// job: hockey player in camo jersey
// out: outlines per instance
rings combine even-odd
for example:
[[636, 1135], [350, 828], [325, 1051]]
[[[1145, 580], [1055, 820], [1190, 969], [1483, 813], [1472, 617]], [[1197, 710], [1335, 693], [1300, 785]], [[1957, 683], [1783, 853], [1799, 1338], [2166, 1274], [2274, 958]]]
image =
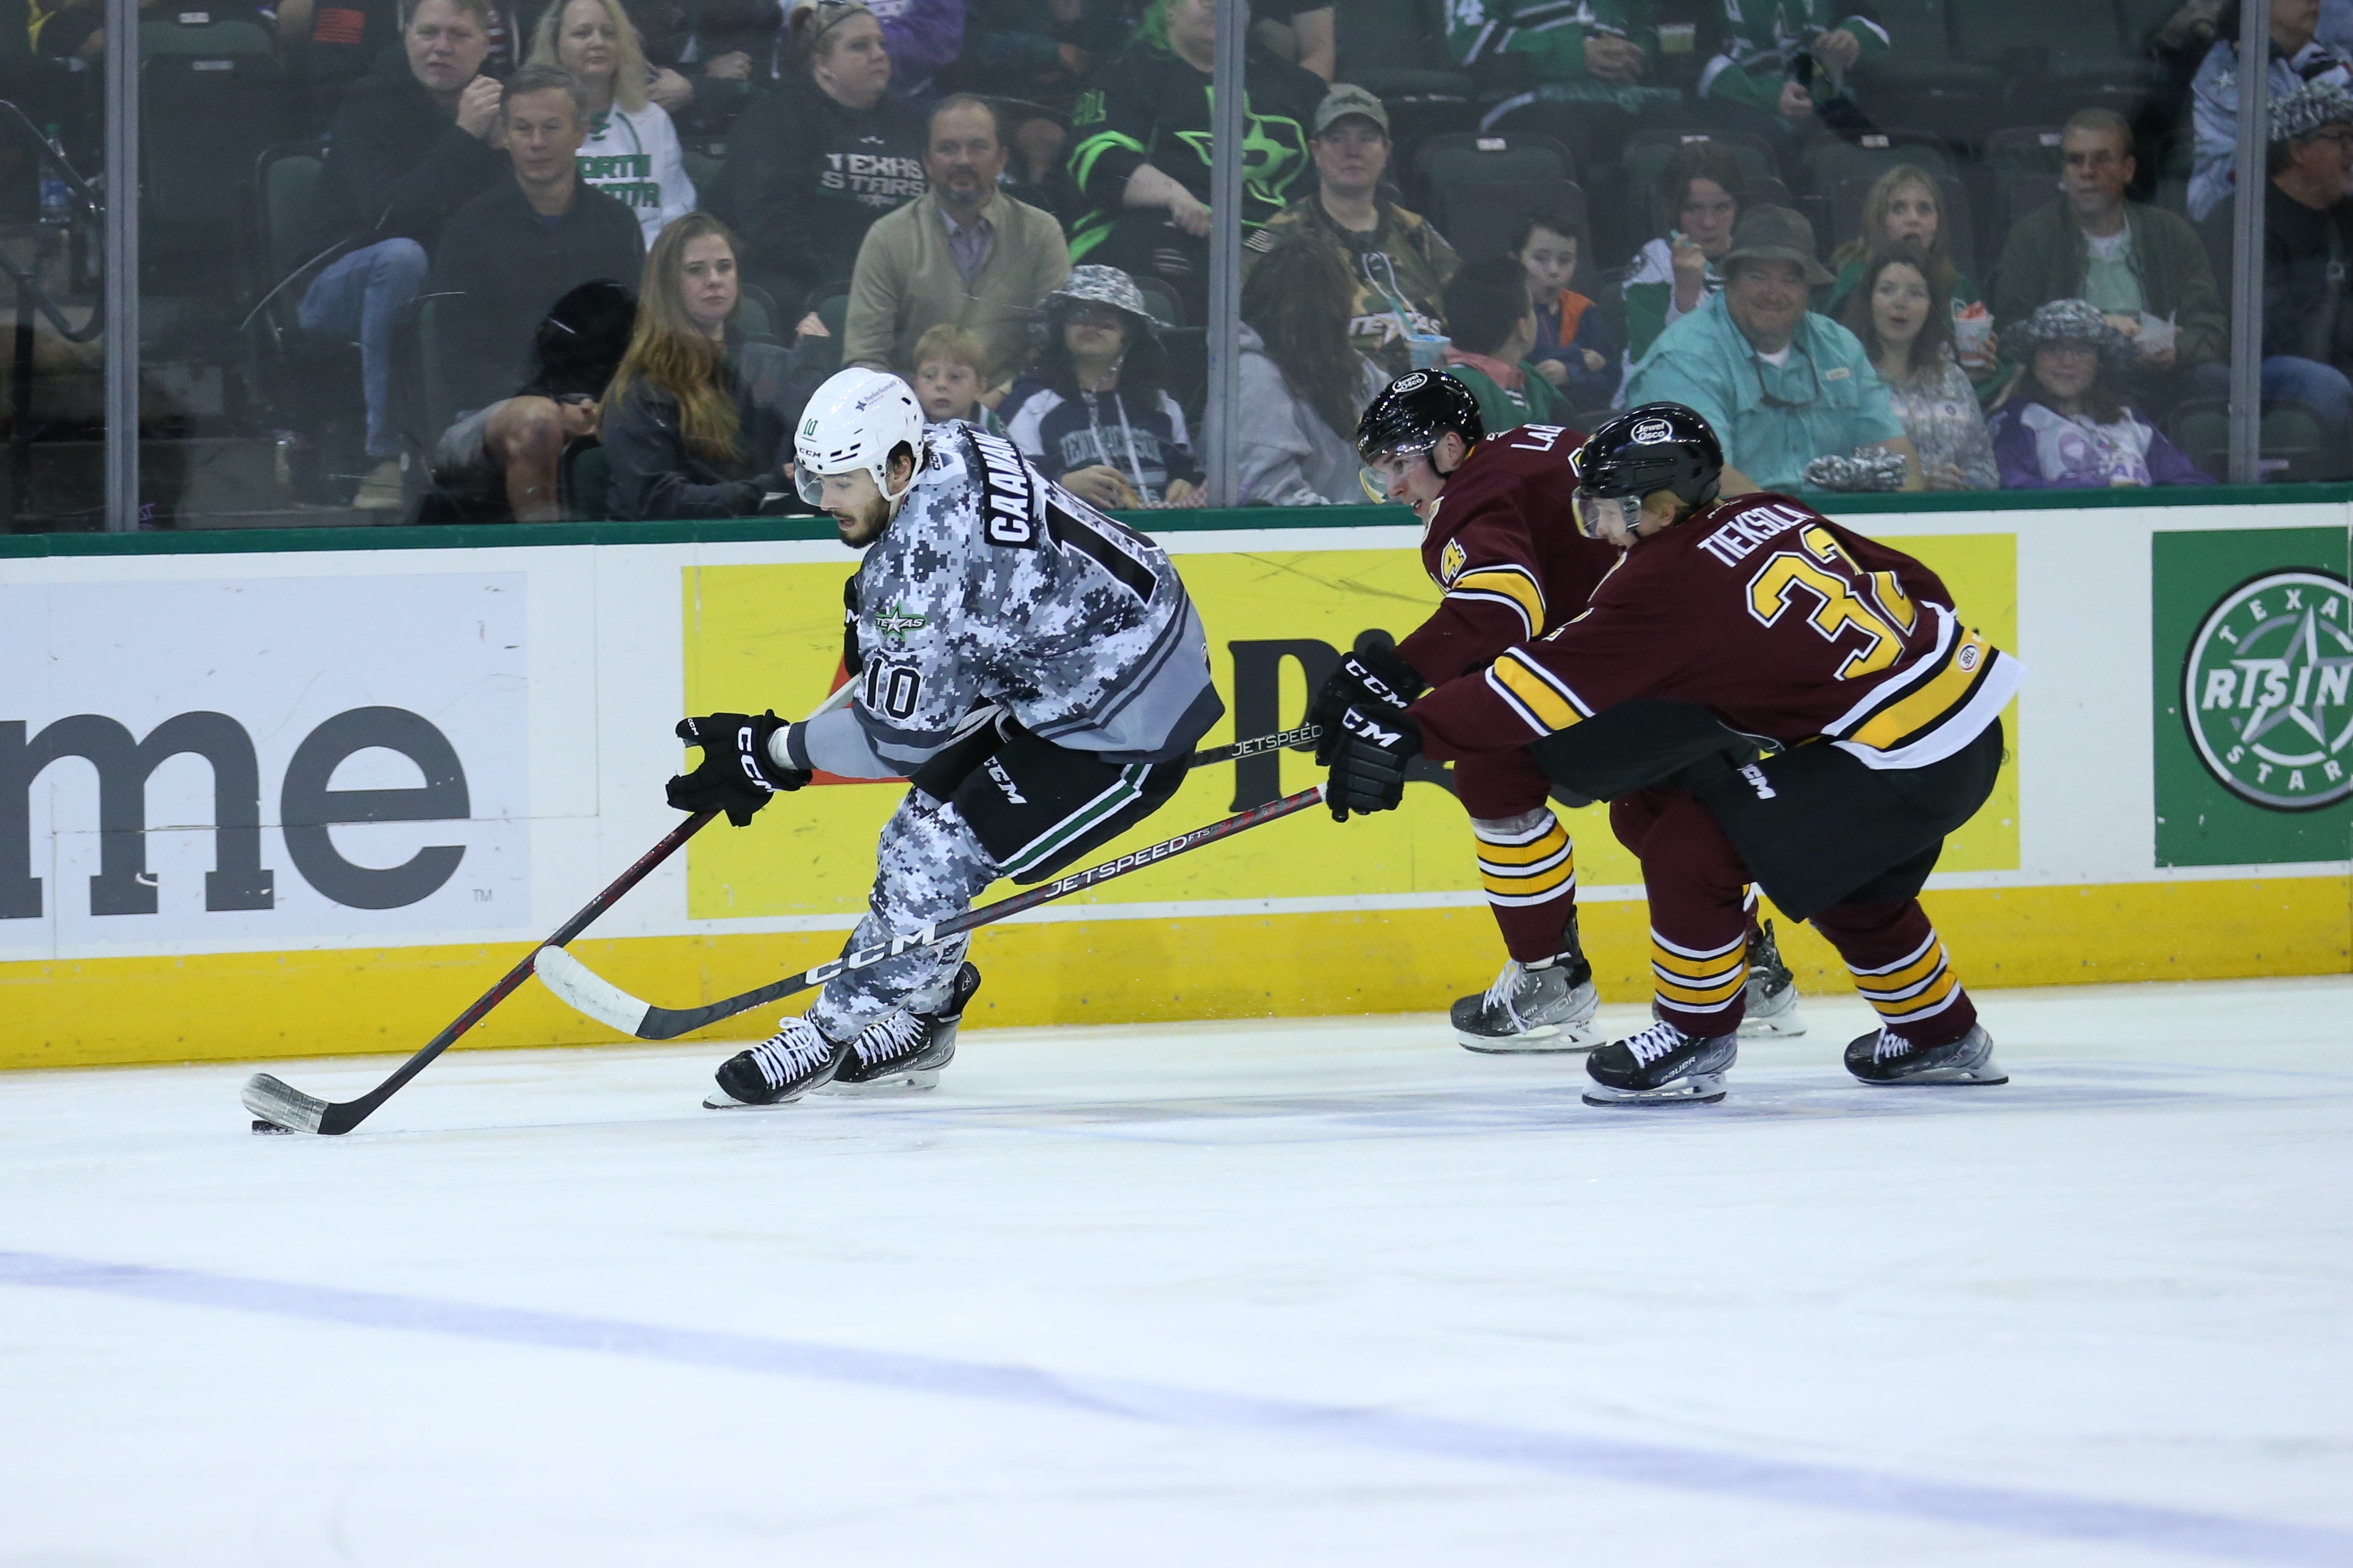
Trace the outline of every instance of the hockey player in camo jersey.
[[[724, 712], [683, 721], [678, 734], [704, 752], [699, 767], [670, 782], [670, 804], [682, 810], [723, 809], [741, 826], [776, 792], [799, 789], [817, 769], [854, 778], [907, 778], [913, 786], [881, 833], [871, 907], [844, 952], [884, 945], [959, 913], [994, 879], [1036, 883], [1149, 816], [1176, 790], [1197, 742], [1221, 715], [1200, 618], [1164, 551], [1047, 481], [1009, 443], [957, 423], [924, 427], [915, 397], [897, 377], [856, 368], [837, 374], [812, 398], [796, 437], [798, 489], [834, 519], [846, 545], [870, 549], [854, 583], [854, 700], [805, 722]], [[953, 1053], [955, 1026], [980, 981], [959, 942], [913, 950], [828, 980], [811, 1009], [717, 1071], [729, 1103], [773, 1104], [817, 1089], [930, 1088]]]

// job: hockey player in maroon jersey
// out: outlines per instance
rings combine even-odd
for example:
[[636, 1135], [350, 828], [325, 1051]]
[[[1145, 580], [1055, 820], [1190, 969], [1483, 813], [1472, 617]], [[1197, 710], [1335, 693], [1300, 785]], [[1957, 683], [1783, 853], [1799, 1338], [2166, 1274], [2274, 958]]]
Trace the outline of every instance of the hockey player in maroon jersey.
[[1388, 810], [1401, 798], [1405, 766], [1416, 753], [1456, 759], [1526, 747], [1540, 763], [1618, 704], [1653, 698], [1705, 704], [1734, 730], [1778, 742], [1778, 755], [1615, 800], [1612, 829], [1642, 860], [1652, 927], [1656, 1023], [1588, 1058], [1588, 1104], [1720, 1100], [1743, 1010], [1746, 959], [1741, 890], [1755, 880], [1793, 918], [1810, 920], [1839, 952], [1882, 1024], [1847, 1047], [1846, 1068], [1867, 1084], [1999, 1084], [1991, 1043], [1916, 897], [1948, 836], [1989, 796], [2003, 752], [2000, 712], [2021, 682], [2023, 667], [1965, 625], [1945, 584], [1920, 562], [1853, 533], [1788, 497], [1767, 493], [1718, 501], [1721, 449], [1704, 418], [1680, 405], [1657, 404], [1609, 421], [1580, 449], [1577, 512], [1582, 528], [1626, 552], [1582, 616], [1397, 710], [1374, 702], [1347, 709], [1333, 759], [1332, 800], [1341, 810]]
[[[1405, 698], [1485, 666], [1512, 647], [1556, 629], [1578, 614], [1620, 556], [1614, 546], [1579, 532], [1572, 521], [1577, 432], [1539, 424], [1489, 435], [1470, 389], [1446, 374], [1417, 372], [1393, 381], [1363, 414], [1356, 437], [1370, 488], [1411, 506], [1425, 523], [1421, 561], [1445, 597], [1425, 623], [1392, 647], [1385, 634], [1369, 634], [1319, 690], [1309, 713], [1327, 732], [1317, 759], [1328, 763], [1343, 710], [1389, 691]], [[1556, 782], [1591, 800], [1653, 775], [1622, 776], [1616, 757], [1712, 752], [1734, 740], [1703, 709], [1651, 702], [1627, 709], [1582, 742], [1597, 755], [1614, 753], [1607, 780], [1586, 767], [1549, 777], [1525, 749], [1481, 752], [1456, 761], [1452, 787], [1472, 817], [1482, 881], [1510, 956], [1493, 987], [1455, 1002], [1451, 1017], [1460, 1043], [1478, 1052], [1578, 1051], [1602, 1043], [1590, 1024], [1599, 1002], [1576, 928], [1574, 844], [1546, 800]], [[1755, 931], [1746, 1033], [1800, 1033], [1793, 978], [1773, 948], [1769, 928]]]

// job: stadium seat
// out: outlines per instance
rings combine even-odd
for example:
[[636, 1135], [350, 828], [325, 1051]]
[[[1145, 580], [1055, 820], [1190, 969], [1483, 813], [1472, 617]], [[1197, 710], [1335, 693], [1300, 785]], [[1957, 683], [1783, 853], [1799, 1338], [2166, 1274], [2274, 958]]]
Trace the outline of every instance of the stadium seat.
[[194, 297], [235, 298], [253, 268], [238, 252], [250, 226], [236, 204], [251, 191], [249, 181], [262, 153], [288, 138], [292, 104], [287, 74], [272, 56], [262, 54], [220, 55], [164, 54], [142, 61], [141, 117], [142, 268], [151, 289]]
[[140, 29], [140, 47], [143, 62], [162, 56], [183, 55], [215, 57], [275, 57], [274, 46], [269, 33], [259, 23], [238, 16], [214, 20], [208, 12], [192, 10], [142, 19]]
[[1165, 282], [1153, 278], [1136, 278], [1135, 282], [1154, 320], [1165, 328], [1181, 328], [1185, 323], [1181, 302]]
[[1761, 141], [1742, 132], [1697, 127], [1641, 131], [1627, 137], [1621, 159], [1630, 184], [1644, 209], [1638, 216], [1638, 226], [1647, 234], [1650, 225], [1649, 203], [1671, 157], [1685, 143], [1715, 142], [1729, 147], [1752, 191], [1767, 181], [1781, 186], [1778, 167], [1773, 153]]
[[604, 521], [610, 519], [608, 495], [610, 478], [609, 459], [596, 436], [577, 436], [566, 443], [559, 462], [558, 483], [559, 510], [562, 520], [568, 521]]
[[1432, 100], [1468, 103], [1474, 94], [1471, 75], [1456, 68], [1445, 42], [1446, 31], [1442, 7], [1430, 0], [1339, 0], [1335, 20], [1339, 79], [1360, 86], [1380, 98], [1394, 115], [1398, 102]]
[[1583, 254], [1594, 251], [1586, 196], [1578, 185], [1567, 180], [1532, 180], [1518, 184], [1482, 190], [1477, 198], [1456, 203], [1442, 231], [1464, 261], [1505, 256], [1514, 229], [1525, 215], [1535, 212], [1556, 212], [1573, 221]]
[[2129, 41], [2115, 0], [2077, 0], [2072, 4], [2023, 4], [2019, 0], [1947, 0], [1955, 52], [1962, 61], [1999, 68], [2004, 79], [2004, 118], [2014, 121], [2034, 118], [2063, 119], [2077, 109], [2097, 106], [2115, 109], [2128, 115], [2158, 83], [2155, 66], [2142, 56], [2137, 37]]
[[[1426, 194], [1421, 208], [1458, 250], [1472, 255], [1469, 233], [1487, 237], [1492, 230], [1508, 231], [1512, 219], [1530, 206], [1561, 204], [1574, 189], [1575, 165], [1568, 150], [1554, 137], [1525, 133], [1487, 135], [1463, 132], [1432, 138], [1415, 151], [1412, 174]], [[1496, 220], [1491, 216], [1499, 208], [1509, 208], [1510, 216]]]
[[1868, 181], [1899, 164], [1915, 164], [1939, 175], [1957, 175], [1958, 163], [1944, 140], [1931, 132], [1907, 130], [1873, 130], [1849, 135], [1822, 134], [1810, 142], [1800, 155], [1805, 190], [1811, 195], [1830, 198], [1844, 182], [1859, 178]]

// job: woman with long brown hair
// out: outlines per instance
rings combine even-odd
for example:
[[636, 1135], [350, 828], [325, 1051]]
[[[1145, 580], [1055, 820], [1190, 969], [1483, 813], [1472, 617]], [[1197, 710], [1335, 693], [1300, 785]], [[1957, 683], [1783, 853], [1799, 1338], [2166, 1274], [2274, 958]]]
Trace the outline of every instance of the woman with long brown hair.
[[790, 459], [789, 355], [772, 342], [742, 340], [733, 328], [739, 294], [736, 238], [718, 218], [694, 212], [665, 227], [648, 257], [633, 336], [603, 400], [603, 439], [612, 474], [608, 502], [613, 517], [627, 520], [700, 519], [754, 514], [768, 494], [791, 490], [782, 467]]
[[1261, 258], [1245, 277], [1240, 301], [1240, 405], [1249, 412], [1240, 433], [1240, 500], [1283, 505], [1345, 502], [1358, 500], [1359, 459], [1353, 441], [1361, 411], [1387, 383], [1386, 374], [1353, 348], [1349, 334], [1355, 290], [1354, 269], [1336, 248], [1318, 237], [1303, 236], [1281, 242]]

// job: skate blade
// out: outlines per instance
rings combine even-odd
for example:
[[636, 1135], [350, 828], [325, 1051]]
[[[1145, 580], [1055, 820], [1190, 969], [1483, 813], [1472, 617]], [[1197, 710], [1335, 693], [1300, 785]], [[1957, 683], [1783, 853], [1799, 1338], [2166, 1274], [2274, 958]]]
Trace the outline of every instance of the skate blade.
[[2009, 1083], [2007, 1073], [1989, 1062], [1974, 1068], [1952, 1068], [1934, 1069], [1916, 1075], [1890, 1079], [1856, 1079], [1866, 1087], [1996, 1087]]
[[1700, 1075], [1652, 1090], [1619, 1090], [1597, 1083], [1589, 1086], [1583, 1095], [1584, 1102], [1591, 1107], [1612, 1108], [1633, 1106], [1690, 1104], [1714, 1104], [1725, 1099], [1726, 1090], [1721, 1075]]
[[897, 1073], [875, 1079], [860, 1082], [848, 1082], [837, 1079], [825, 1085], [819, 1092], [842, 1096], [885, 1095], [925, 1091], [935, 1088], [941, 1075], [941, 1068], [933, 1068]]
[[1511, 1037], [1485, 1037], [1457, 1029], [1454, 1037], [1465, 1049], [1480, 1054], [1504, 1055], [1573, 1054], [1588, 1052], [1608, 1042], [1606, 1033], [1589, 1033], [1577, 1026], [1564, 1026], [1544, 1033], [1531, 1033]]
[[796, 1094], [762, 1103], [749, 1103], [737, 1100], [722, 1093], [705, 1098], [702, 1102], [702, 1109], [712, 1110], [769, 1110], [781, 1109], [793, 1105], [802, 1098], [802, 1094]]

